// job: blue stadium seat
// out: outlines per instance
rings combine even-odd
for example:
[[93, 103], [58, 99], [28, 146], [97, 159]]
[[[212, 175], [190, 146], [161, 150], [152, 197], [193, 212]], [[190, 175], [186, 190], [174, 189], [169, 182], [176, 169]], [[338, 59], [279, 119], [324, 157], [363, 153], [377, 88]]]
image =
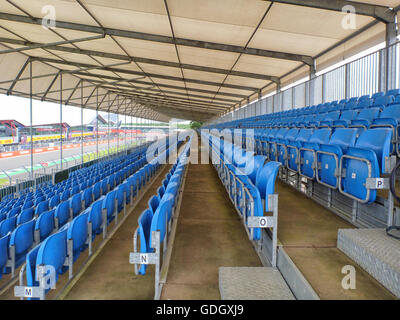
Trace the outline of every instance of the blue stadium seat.
[[68, 200], [58, 205], [55, 211], [56, 227], [57, 225], [59, 229], [60, 228], [66, 224], [69, 221], [70, 217], [70, 208]]
[[148, 204], [150, 209], [153, 213], [153, 215], [156, 211], [160, 203], [160, 197], [158, 195], [154, 195], [149, 199]]
[[303, 143], [308, 141], [311, 136], [313, 132], [313, 129], [310, 129], [304, 128], [299, 131], [299, 133], [296, 137], [296, 141], [290, 141], [287, 145], [288, 158], [287, 161], [287, 167], [292, 171], [298, 172], [298, 165], [300, 160], [299, 157], [299, 150], [302, 146]]
[[116, 208], [115, 207], [116, 191], [114, 190], [112, 191], [110, 191], [103, 200], [102, 209], [106, 209], [107, 215], [107, 224], [109, 224], [115, 217]]
[[67, 242], [66, 240], [67, 232], [65, 229], [50, 236], [46, 239], [43, 242], [40, 246], [38, 253], [37, 252], [36, 266], [40, 265], [51, 266], [54, 268], [55, 273], [56, 281], [58, 280], [58, 274], [63, 273], [63, 268], [67, 255]]
[[93, 187], [93, 191], [94, 201], [95, 201], [99, 199], [102, 193], [101, 190], [101, 182], [96, 182], [98, 183], [95, 183]]
[[[374, 119], [378, 118], [381, 111], [379, 108], [368, 108], [370, 109], [365, 109], [361, 110], [359, 114], [357, 115], [356, 119], [351, 121], [350, 127], [357, 127], [361, 128], [365, 130], [365, 129], [369, 128], [372, 123]], [[363, 130], [362, 130], [358, 132], [361, 133]]]
[[7, 214], [6, 218], [10, 218], [18, 215], [21, 213], [21, 207], [18, 207], [11, 209]]
[[60, 203], [60, 199], [59, 195], [54, 195], [54, 196], [50, 198], [49, 203], [49, 208], [53, 209], [54, 208]]
[[[36, 264], [37, 256], [40, 246], [40, 244], [39, 244], [29, 251], [27, 255], [26, 256], [26, 269], [25, 273], [26, 277], [26, 284], [31, 287], [34, 286], [39, 286], [39, 282], [37, 281], [36, 272]], [[32, 298], [28, 298], [28, 300], [30, 299]]]
[[82, 196], [81, 200], [84, 201], [84, 209], [88, 209], [93, 201], [93, 191], [92, 187], [87, 187], [83, 192], [81, 196]]
[[70, 198], [69, 203], [70, 208], [72, 211], [72, 216], [75, 217], [82, 211], [82, 193], [79, 193], [75, 194]]
[[356, 119], [358, 114], [358, 111], [354, 110], [346, 110], [342, 112], [340, 118], [337, 120], [332, 122], [332, 126], [335, 127], [348, 127], [351, 123], [351, 121]]
[[[339, 183], [339, 190], [344, 194], [364, 203], [371, 203], [375, 201], [376, 197], [376, 190], [365, 188], [367, 178], [379, 178], [382, 173], [386, 172], [384, 158], [390, 155], [391, 142], [392, 138], [392, 130], [387, 128], [368, 129], [361, 134], [354, 147], [350, 147], [346, 153], [341, 159], [342, 166], [345, 170], [345, 175], [341, 177], [341, 183]], [[372, 169], [369, 173], [368, 165]]]
[[49, 201], [47, 200], [45, 201], [43, 201], [39, 203], [36, 207], [35, 211], [35, 215], [39, 216], [44, 212], [49, 210]]
[[400, 113], [400, 104], [396, 104], [389, 106], [383, 110], [380, 114], [379, 118], [374, 120], [370, 128], [377, 127], [387, 127], [392, 129], [393, 133], [393, 143], [392, 152], [397, 153], [400, 155], [398, 139], [399, 135]]
[[29, 208], [24, 210], [18, 215], [16, 223], [19, 225], [29, 221], [33, 219], [34, 214], [34, 210], [33, 208]]
[[339, 178], [338, 169], [339, 171], [339, 162], [342, 156], [347, 150], [349, 147], [353, 147], [355, 144], [357, 136], [357, 129], [345, 128], [338, 128], [332, 135], [330, 139], [328, 144], [321, 144], [319, 149], [317, 152], [318, 163], [317, 178], [318, 182], [327, 186], [331, 188], [338, 188]]
[[163, 185], [161, 186], [157, 189], [157, 193], [160, 198], [162, 198], [162, 197], [165, 193], [165, 188]]
[[48, 211], [41, 214], [37, 219], [35, 225], [35, 231], [37, 234], [37, 241], [40, 242], [44, 240], [46, 238], [53, 232], [55, 225], [54, 219], [55, 215], [55, 209]]
[[[151, 247], [150, 237], [153, 214], [150, 209], [146, 209], [148, 210], [143, 211], [141, 215], [139, 216], [138, 221], [138, 233], [137, 235], [139, 239], [140, 243], [140, 249], [139, 249], [141, 253], [150, 253], [154, 251]], [[140, 276], [145, 274], [147, 269], [147, 265], [141, 265], [139, 272]]]
[[81, 190], [79, 186], [80, 185], [76, 185], [72, 187], [71, 192], [71, 196], [72, 196], [80, 192]]
[[302, 175], [311, 179], [314, 179], [317, 166], [316, 159], [317, 161], [316, 153], [319, 149], [320, 144], [324, 144], [328, 143], [331, 133], [331, 128], [322, 128], [324, 129], [319, 129], [314, 132], [311, 136], [308, 141], [304, 142], [300, 150], [300, 160], [299, 173]]
[[34, 243], [34, 230], [35, 220], [30, 221], [25, 223], [18, 226], [12, 233], [10, 237], [9, 248], [11, 255], [12, 249], [13, 247], [15, 255], [14, 260], [15, 258], [15, 263], [14, 268], [18, 267], [18, 266], [24, 262], [27, 252], [30, 250]]
[[0, 222], [0, 237], [3, 237], [10, 232], [11, 232], [15, 229], [16, 225], [16, 220], [17, 218], [15, 216], [4, 220]]
[[102, 180], [101, 183], [102, 195], [106, 195], [108, 193], [109, 189], [109, 185], [107, 180], [106, 178]]
[[62, 201], [66, 201], [70, 198], [71, 194], [69, 189], [65, 190], [61, 195], [60, 200]]
[[2, 275], [5, 267], [7, 263], [8, 257], [8, 246], [10, 237], [10, 233], [8, 233], [4, 236], [0, 237], [0, 280], [2, 277]]
[[90, 208], [88, 209], [89, 213], [88, 218], [88, 222], [90, 222], [92, 226], [92, 239], [93, 239], [99, 234], [102, 232], [103, 219], [102, 216], [102, 209], [103, 201], [105, 197], [104, 196], [92, 204]]
[[86, 248], [86, 244], [88, 236], [88, 220], [89, 212], [85, 211], [80, 215], [74, 218], [70, 223], [67, 233], [67, 240], [72, 241], [73, 258], [74, 263], [82, 251]]

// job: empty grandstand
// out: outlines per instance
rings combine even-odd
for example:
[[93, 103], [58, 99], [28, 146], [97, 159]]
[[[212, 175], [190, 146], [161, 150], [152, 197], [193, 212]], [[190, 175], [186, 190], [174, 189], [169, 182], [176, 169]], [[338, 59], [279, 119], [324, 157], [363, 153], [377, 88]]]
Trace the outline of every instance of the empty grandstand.
[[[0, 116], [6, 120], [0, 120], [0, 300], [164, 300], [151, 315], [173, 315], [177, 317], [250, 316], [243, 301], [288, 300], [398, 300], [400, 296], [400, 41], [399, 24], [400, 0], [319, 1], [311, 0], [128, 0], [114, 1], [92, 0], [0, 0]], [[227, 300], [184, 309], [186, 301], [174, 302], [170, 300]]]

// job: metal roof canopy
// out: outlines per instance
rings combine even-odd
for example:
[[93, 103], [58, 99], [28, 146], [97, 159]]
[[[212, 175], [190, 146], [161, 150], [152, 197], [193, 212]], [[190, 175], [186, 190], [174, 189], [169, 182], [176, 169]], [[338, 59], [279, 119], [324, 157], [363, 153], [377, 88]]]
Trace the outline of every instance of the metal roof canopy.
[[[335, 54], [329, 61], [336, 61], [348, 51], [356, 50], [359, 43], [350, 41], [362, 37], [363, 44], [383, 39], [390, 40], [396, 36], [395, 19], [400, 0], [373, 1], [289, 0], [262, 1], [258, 0], [124, 0], [116, 2], [104, 0], [0, 0], [0, 93], [30, 97], [30, 84], [32, 80], [32, 98], [60, 103], [162, 121], [176, 118], [205, 121], [230, 111], [275, 88], [279, 89], [282, 81], [290, 81], [290, 75], [297, 75], [306, 66], [310, 74], [314, 74], [319, 65], [325, 65], [324, 56]], [[341, 25], [346, 14], [341, 11], [349, 5], [356, 11], [355, 29], [345, 28]], [[43, 28], [44, 14], [43, 7], [54, 6], [56, 15], [55, 28]], [[368, 32], [374, 29], [370, 38]]]

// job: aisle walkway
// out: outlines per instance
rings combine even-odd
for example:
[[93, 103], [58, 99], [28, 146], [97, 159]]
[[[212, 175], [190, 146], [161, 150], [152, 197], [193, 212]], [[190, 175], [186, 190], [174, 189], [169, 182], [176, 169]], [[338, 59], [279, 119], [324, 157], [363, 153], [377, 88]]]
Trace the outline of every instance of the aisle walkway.
[[[337, 248], [337, 233], [339, 228], [355, 228], [352, 225], [299, 192], [282, 182], [277, 182], [276, 191], [279, 195], [278, 238], [283, 245], [285, 250], [321, 299], [395, 299], [393, 295], [366, 272]], [[341, 283], [344, 276], [341, 272], [344, 265], [353, 265], [356, 270], [356, 290], [346, 290], [342, 288]]]
[[231, 202], [212, 165], [197, 165], [190, 164], [184, 190], [174, 246], [167, 281], [163, 288], [162, 299], [220, 299], [218, 283], [218, 268], [222, 266], [232, 267], [249, 266], [261, 266], [261, 262], [254, 249]]

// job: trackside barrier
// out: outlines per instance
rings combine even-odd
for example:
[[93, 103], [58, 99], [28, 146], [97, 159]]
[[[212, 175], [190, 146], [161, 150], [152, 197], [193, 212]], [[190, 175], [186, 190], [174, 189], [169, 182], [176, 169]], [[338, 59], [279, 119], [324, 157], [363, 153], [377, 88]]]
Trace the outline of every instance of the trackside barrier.
[[[65, 210], [58, 208], [54, 211], [45, 212], [36, 217], [32, 221], [54, 214], [54, 222], [55, 226], [48, 236], [42, 239], [41, 230], [35, 229], [35, 247], [26, 254], [26, 261], [21, 268], [19, 275], [19, 285], [14, 287], [14, 295], [23, 299], [45, 299], [46, 294], [49, 290], [54, 289], [58, 278], [58, 274], [69, 271], [69, 281], [74, 277], [73, 264], [82, 252], [88, 248], [88, 256], [92, 256], [92, 243], [97, 235], [102, 234], [104, 242], [107, 237], [110, 223], [115, 219], [114, 230], [118, 225], [118, 213], [127, 214], [126, 205], [134, 203], [133, 199], [139, 199], [144, 191], [143, 186], [155, 176], [162, 166], [154, 160], [146, 164], [144, 157], [138, 159], [136, 163], [131, 163], [129, 172], [122, 168], [118, 172], [123, 173], [123, 181], [118, 182], [114, 177], [115, 173], [111, 175], [112, 179], [107, 186], [107, 192], [96, 201], [92, 203], [93, 197], [89, 195], [86, 200], [82, 194], [82, 203], [78, 197], [77, 205], [82, 205], [82, 211], [74, 217], [73, 207], [66, 206]], [[162, 148], [167, 153], [175, 149], [175, 145], [169, 148], [168, 141]], [[147, 148], [142, 148], [141, 154], [145, 155]], [[134, 169], [141, 164], [141, 168], [134, 173]], [[87, 201], [92, 204], [88, 207], [85, 202]], [[73, 196], [68, 201], [73, 201]], [[65, 202], [60, 204], [61, 207]]]
[[129, 263], [134, 265], [136, 275], [146, 275], [147, 265], [155, 265], [155, 291], [154, 300], [160, 299], [162, 285], [160, 275], [168, 266], [166, 257], [167, 249], [173, 241], [170, 236], [172, 223], [175, 219], [178, 204], [181, 196], [184, 176], [187, 169], [188, 158], [190, 153], [190, 149], [192, 136], [191, 136], [184, 149], [178, 157], [176, 162], [166, 176], [158, 191], [158, 195], [150, 199], [149, 204], [149, 208], [142, 213], [138, 220], [138, 226], [134, 233], [133, 240], [133, 252], [130, 253], [129, 259]]
[[[258, 252], [263, 251], [262, 243], [266, 242], [269, 249], [267, 253], [269, 261], [273, 267], [276, 267], [277, 255], [277, 237], [278, 215], [278, 195], [274, 193], [274, 187], [279, 168], [281, 164], [277, 162], [272, 162], [266, 163], [266, 158], [245, 152], [242, 148], [227, 141], [219, 141], [220, 144], [215, 142], [219, 137], [203, 134], [202, 136], [203, 140], [208, 142], [211, 150], [210, 157], [219, 177], [225, 188], [242, 221], [244, 227], [251, 241], [253, 241]], [[265, 230], [268, 236], [265, 240], [264, 235], [260, 230]]]

